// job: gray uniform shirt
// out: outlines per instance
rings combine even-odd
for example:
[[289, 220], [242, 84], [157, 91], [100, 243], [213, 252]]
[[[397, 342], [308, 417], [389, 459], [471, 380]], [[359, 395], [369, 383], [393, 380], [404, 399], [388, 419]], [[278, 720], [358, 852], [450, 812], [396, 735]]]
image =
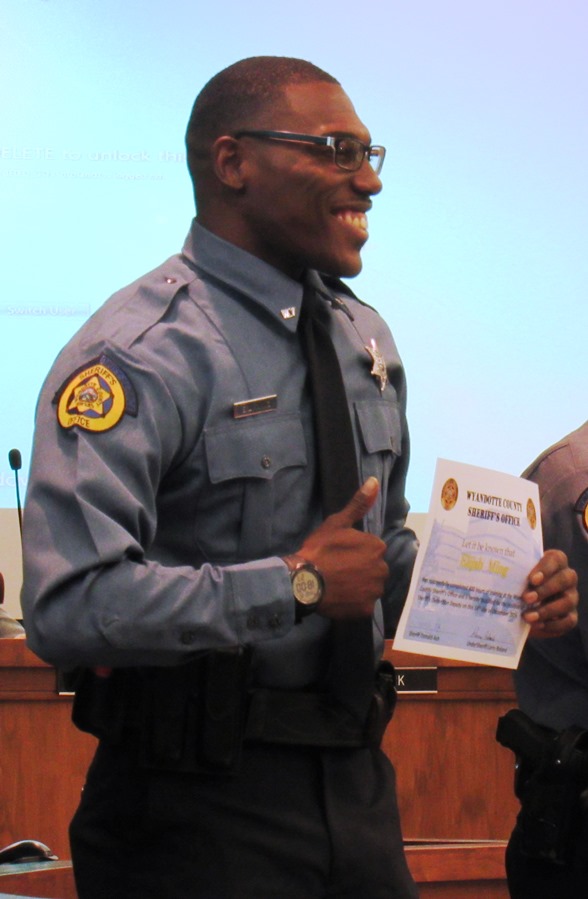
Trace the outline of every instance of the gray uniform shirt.
[[588, 728], [588, 422], [544, 452], [522, 475], [537, 483], [540, 489], [544, 546], [563, 550], [567, 554], [570, 566], [578, 572], [579, 608], [579, 626], [561, 637], [544, 640], [529, 640], [524, 650], [519, 668], [514, 674], [520, 708], [538, 722], [559, 730], [574, 725]]
[[[44, 659], [59, 666], [171, 665], [207, 649], [247, 644], [253, 645], [256, 682], [285, 689], [314, 683], [324, 662], [329, 621], [315, 614], [296, 625], [289, 573], [280, 556], [295, 551], [322, 519], [316, 497], [312, 411], [306, 383], [306, 368], [297, 333], [303, 286], [272, 267], [194, 224], [182, 252], [108, 300], [60, 353], [43, 387], [38, 404], [32, 463], [24, 514], [24, 581], [22, 602], [29, 645]], [[375, 311], [341, 291], [329, 309], [332, 334], [344, 374], [353, 421], [361, 479], [374, 475], [381, 481], [381, 495], [365, 522], [368, 530], [385, 538], [391, 574], [386, 594], [374, 617], [377, 652], [382, 648], [384, 618], [393, 627], [408, 584], [415, 551], [414, 533], [404, 527], [407, 510], [404, 491], [408, 455], [403, 368], [390, 332]], [[90, 393], [119, 404], [101, 419], [119, 422], [100, 431], [100, 415], [89, 428], [72, 422]], [[387, 364], [389, 381], [382, 393], [366, 348], [373, 339]], [[275, 397], [241, 418], [242, 403], [264, 397]], [[71, 385], [79, 384], [74, 403]], [[308, 274], [320, 286], [318, 274]]]

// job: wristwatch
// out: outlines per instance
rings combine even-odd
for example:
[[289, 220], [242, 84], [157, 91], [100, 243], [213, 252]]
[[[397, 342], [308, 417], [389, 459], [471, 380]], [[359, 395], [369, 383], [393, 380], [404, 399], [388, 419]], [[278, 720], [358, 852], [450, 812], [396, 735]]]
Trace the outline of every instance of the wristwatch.
[[283, 558], [290, 571], [292, 590], [296, 606], [296, 623], [300, 622], [306, 616], [317, 610], [323, 596], [325, 587], [323, 576], [317, 567], [299, 555], [294, 554]]

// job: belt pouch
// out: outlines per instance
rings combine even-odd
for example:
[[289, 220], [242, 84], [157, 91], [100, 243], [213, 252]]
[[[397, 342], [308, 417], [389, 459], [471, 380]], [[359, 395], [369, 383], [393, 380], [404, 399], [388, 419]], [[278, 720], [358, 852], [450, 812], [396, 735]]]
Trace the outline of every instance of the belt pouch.
[[135, 669], [115, 669], [107, 676], [99, 676], [93, 670], [79, 668], [71, 676], [73, 681], [72, 685], [75, 694], [72, 711], [72, 721], [77, 728], [107, 742], [118, 744], [125, 728], [129, 726], [129, 718], [137, 713], [140, 701], [140, 683]]
[[389, 662], [384, 660], [379, 663], [376, 674], [374, 693], [368, 715], [366, 730], [366, 744], [375, 747], [380, 746], [387, 727], [393, 716], [397, 699], [397, 694], [395, 684], [396, 679], [394, 666]]
[[140, 744], [141, 759], [144, 766], [169, 770], [195, 770], [197, 766], [198, 723], [203, 699], [203, 660], [199, 659], [179, 666], [141, 669], [142, 681]]
[[207, 764], [219, 769], [230, 770], [236, 768], [240, 759], [246, 717], [251, 655], [249, 648], [237, 647], [231, 649], [213, 652], [207, 655], [205, 673], [205, 691], [199, 748], [202, 761]]

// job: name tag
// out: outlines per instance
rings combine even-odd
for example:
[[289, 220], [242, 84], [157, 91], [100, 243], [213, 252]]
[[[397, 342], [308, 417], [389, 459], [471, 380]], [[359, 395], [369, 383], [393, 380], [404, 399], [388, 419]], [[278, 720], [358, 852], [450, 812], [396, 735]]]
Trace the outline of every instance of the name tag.
[[270, 412], [277, 410], [277, 395], [270, 395], [264, 397], [254, 398], [235, 403], [233, 405], [233, 417], [237, 419]]

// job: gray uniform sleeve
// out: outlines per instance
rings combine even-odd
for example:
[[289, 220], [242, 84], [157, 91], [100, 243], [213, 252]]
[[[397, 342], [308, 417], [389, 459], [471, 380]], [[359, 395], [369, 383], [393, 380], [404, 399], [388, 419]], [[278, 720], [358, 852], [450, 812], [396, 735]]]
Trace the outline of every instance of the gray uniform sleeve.
[[390, 571], [383, 600], [383, 608], [385, 636], [389, 638], [394, 636], [409, 586], [418, 547], [416, 535], [405, 524], [409, 508], [405, 493], [406, 481], [410, 453], [408, 427], [406, 421], [406, 392], [404, 372], [400, 369], [396, 378], [396, 388], [399, 400], [400, 431], [398, 457], [389, 481], [386, 497], [383, 538], [387, 544], [386, 558]]
[[566, 553], [570, 565], [578, 573], [579, 611], [579, 632], [581, 636], [584, 654], [588, 662], [588, 512], [588, 427], [584, 426], [555, 448], [542, 457], [540, 462], [525, 472], [525, 476], [538, 484], [541, 496], [543, 539], [545, 548], [560, 549]]
[[126, 370], [139, 401], [133, 414], [125, 413], [114, 428], [97, 434], [78, 427], [64, 429], [58, 422], [53, 398], [66, 369], [58, 365], [42, 392], [38, 407], [35, 442], [24, 516], [24, 581], [22, 600], [28, 643], [47, 662], [62, 666], [173, 664], [195, 651], [280, 637], [293, 626], [293, 606], [288, 575], [283, 562], [277, 557], [223, 566], [192, 561], [193, 535], [185, 535], [186, 548], [182, 550], [182, 484], [167, 490], [169, 508], [177, 507], [176, 529], [168, 551], [163, 540], [154, 545], [160, 512], [158, 495], [184, 450], [183, 437], [186, 428], [179, 411], [163, 380], [147, 367], [126, 362]]
[[578, 573], [579, 609], [579, 625], [557, 639], [542, 640], [528, 639], [519, 667], [513, 674], [520, 708], [540, 723], [559, 730], [574, 725], [588, 727], [588, 546], [588, 426], [585, 425], [543, 453], [523, 475], [538, 484], [541, 498], [543, 537], [544, 547], [564, 550], [570, 564]]

